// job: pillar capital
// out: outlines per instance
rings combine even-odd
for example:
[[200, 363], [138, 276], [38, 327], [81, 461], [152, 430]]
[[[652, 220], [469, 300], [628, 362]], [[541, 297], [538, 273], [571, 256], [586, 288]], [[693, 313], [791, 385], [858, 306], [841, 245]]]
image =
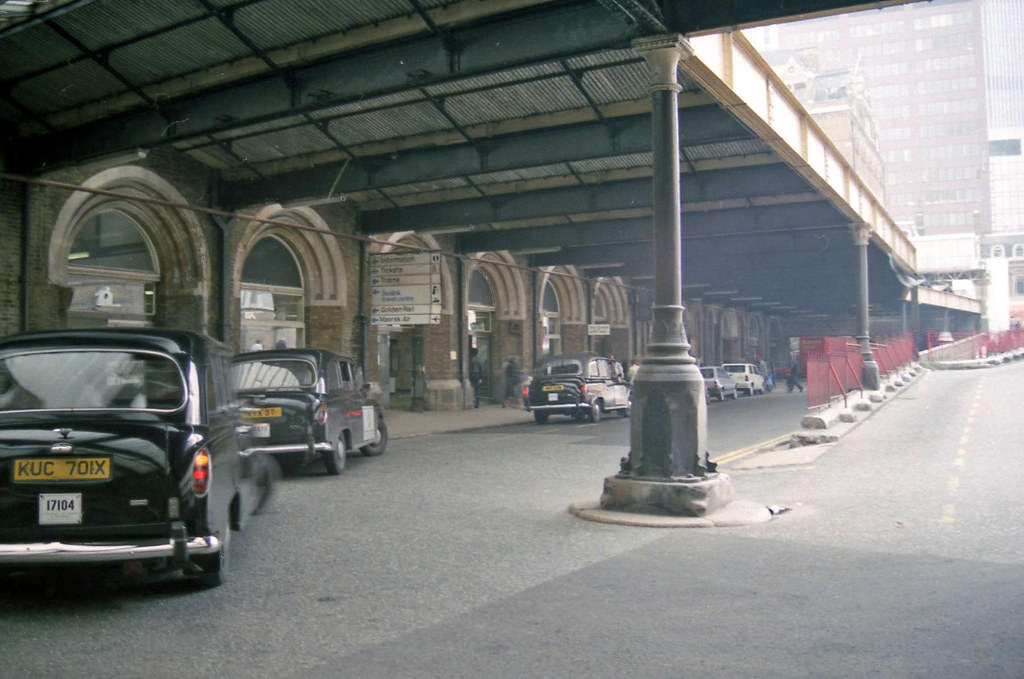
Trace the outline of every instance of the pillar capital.
[[649, 88], [652, 92], [662, 90], [681, 91], [677, 76], [677, 68], [680, 60], [689, 58], [693, 56], [694, 50], [687, 40], [680, 34], [667, 34], [634, 39], [631, 44], [632, 48], [646, 60], [650, 68]]
[[860, 246], [865, 246], [869, 244], [872, 231], [871, 225], [865, 222], [851, 224], [850, 227], [851, 232], [855, 245]]

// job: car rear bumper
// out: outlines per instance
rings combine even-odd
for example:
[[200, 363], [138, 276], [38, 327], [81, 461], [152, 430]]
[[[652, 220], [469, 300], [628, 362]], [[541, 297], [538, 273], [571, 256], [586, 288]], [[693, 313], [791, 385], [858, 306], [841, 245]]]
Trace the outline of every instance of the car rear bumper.
[[55, 564], [71, 564], [117, 562], [157, 559], [170, 559], [177, 562], [182, 562], [193, 556], [218, 553], [222, 544], [218, 537], [211, 535], [188, 538], [172, 538], [150, 541], [118, 542], [53, 542], [0, 544], [0, 566]]
[[586, 403], [568, 403], [566, 404], [553, 404], [529, 405], [526, 410], [546, 412], [588, 409], [590, 408], [590, 404]]
[[[255, 446], [247, 448], [239, 453], [243, 456], [248, 456], [256, 454], [279, 454], [302, 453], [307, 452], [311, 446], [302, 442], [301, 444], [282, 444], [262, 446]], [[313, 443], [313, 450], [316, 452], [328, 452], [332, 450], [331, 444], [326, 442]]]

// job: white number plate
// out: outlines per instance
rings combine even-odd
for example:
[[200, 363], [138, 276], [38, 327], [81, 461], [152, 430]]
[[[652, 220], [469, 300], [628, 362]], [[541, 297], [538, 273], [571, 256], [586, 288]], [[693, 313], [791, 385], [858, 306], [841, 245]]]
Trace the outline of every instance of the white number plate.
[[271, 432], [269, 423], [255, 423], [251, 425], [250, 433], [253, 437], [262, 438], [269, 438]]
[[549, 393], [548, 396], [548, 400], [551, 401], [557, 401], [559, 396], [558, 393]]
[[38, 509], [39, 525], [81, 524], [82, 520], [82, 493], [41, 493], [38, 497], [39, 502]]

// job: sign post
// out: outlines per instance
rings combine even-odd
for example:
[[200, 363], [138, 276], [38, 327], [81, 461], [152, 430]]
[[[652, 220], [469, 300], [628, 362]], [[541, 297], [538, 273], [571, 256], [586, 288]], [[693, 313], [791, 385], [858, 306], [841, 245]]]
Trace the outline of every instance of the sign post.
[[440, 324], [441, 305], [440, 254], [435, 252], [418, 253], [398, 253], [370, 255], [371, 325], [409, 325]]

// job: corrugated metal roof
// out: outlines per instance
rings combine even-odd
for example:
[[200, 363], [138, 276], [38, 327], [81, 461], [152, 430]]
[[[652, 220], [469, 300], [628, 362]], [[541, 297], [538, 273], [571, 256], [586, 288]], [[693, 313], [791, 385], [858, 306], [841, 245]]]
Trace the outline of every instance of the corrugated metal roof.
[[328, 128], [330, 133], [346, 145], [350, 145], [448, 129], [452, 129], [450, 122], [428, 101], [389, 109], [383, 112], [371, 112], [344, 117], [331, 121]]
[[[206, 12], [199, 3], [185, 2], [168, 2], [164, 0], [134, 0], [127, 2], [120, 0], [98, 0], [59, 17], [53, 21], [66, 30], [90, 49], [98, 49], [104, 46], [124, 42], [176, 23], [201, 16]], [[42, 27], [45, 32], [53, 33], [50, 29]]]
[[110, 64], [137, 85], [164, 80], [187, 73], [238, 59], [251, 54], [250, 50], [216, 19], [208, 19], [168, 33], [164, 33], [113, 51], [110, 57]]
[[125, 87], [109, 73], [93, 61], [81, 61], [27, 80], [15, 86], [12, 91], [19, 102], [30, 109], [39, 113], [49, 113], [114, 94], [122, 91]]
[[473, 182], [482, 186], [549, 177], [564, 176], [571, 174], [567, 165], [563, 163], [558, 163], [512, 170], [475, 174], [471, 176]]
[[14, 34], [4, 39], [0, 51], [0, 71], [6, 79], [16, 78], [20, 76], [59, 64], [78, 56], [80, 52], [61, 37], [51, 30], [40, 27], [25, 30]]
[[441, 191], [467, 187], [469, 185], [467, 181], [460, 177], [448, 179], [389, 187], [380, 190], [382, 193], [388, 196], [394, 197]]
[[570, 58], [567, 61], [568, 66], [574, 70], [578, 70], [609, 65], [627, 61], [637, 60], [643, 63], [643, 60], [637, 52], [631, 49], [624, 49], [620, 50], [608, 50]]
[[266, 0], [239, 9], [235, 14], [236, 25], [264, 49], [271, 49], [309, 40], [324, 35], [344, 32], [359, 26], [365, 26], [412, 13], [412, 8], [406, 0], [309, 0]]
[[766, 143], [759, 139], [750, 139], [728, 142], [705, 144], [684, 147], [685, 154], [691, 161], [750, 155], [769, 152], [770, 148]]
[[248, 162], [256, 162], [316, 152], [337, 147], [334, 143], [324, 135], [320, 129], [313, 125], [305, 125], [263, 135], [241, 139], [232, 142], [232, 150]]
[[423, 94], [413, 89], [383, 96], [364, 99], [358, 101], [316, 110], [311, 115], [317, 119], [340, 116], [370, 110], [382, 108], [415, 101], [421, 101], [425, 99]]
[[566, 76], [533, 82], [516, 84], [496, 89], [451, 96], [445, 100], [446, 110], [462, 125], [467, 125], [525, 117], [538, 114], [588, 107], [588, 103], [570, 77]]
[[286, 127], [291, 127], [303, 124], [306, 120], [304, 116], [291, 116], [284, 118], [276, 119], [263, 123], [236, 128], [216, 133], [215, 136], [219, 139], [231, 139], [246, 136], [250, 136], [273, 131]]
[[581, 161], [575, 161], [569, 164], [579, 173], [597, 172], [618, 169], [631, 169], [641, 167], [651, 167], [653, 163], [653, 153], [641, 153], [639, 154], [631, 154]]
[[581, 76], [583, 86], [597, 104], [606, 104], [641, 99], [645, 99], [649, 96], [648, 91], [648, 69], [646, 64], [642, 62], [586, 71]]
[[491, 88], [559, 73], [564, 70], [557, 64], [549, 63], [522, 68], [510, 69], [426, 87], [425, 90], [432, 95], [448, 95], [475, 90]]

